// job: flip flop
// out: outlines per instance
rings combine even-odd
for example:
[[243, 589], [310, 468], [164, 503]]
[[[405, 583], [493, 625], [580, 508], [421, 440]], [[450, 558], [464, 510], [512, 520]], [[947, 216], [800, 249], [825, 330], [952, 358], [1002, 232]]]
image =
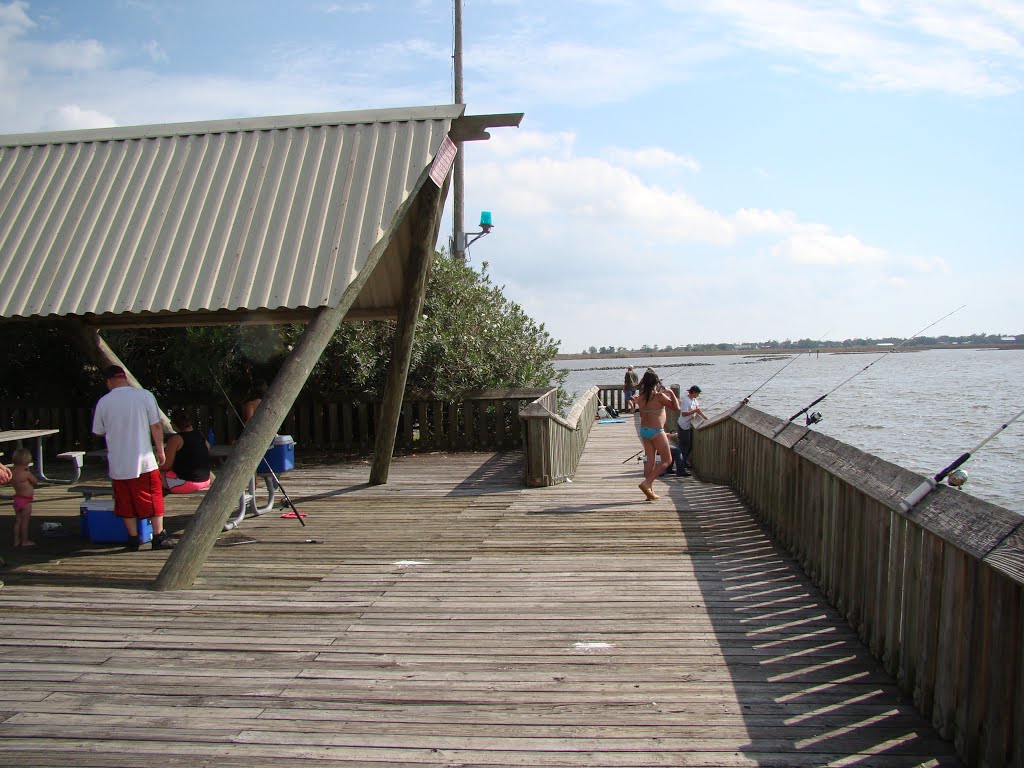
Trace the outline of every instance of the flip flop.
[[649, 489], [644, 486], [641, 482], [638, 486], [650, 502], [659, 499], [660, 497], [654, 493], [652, 489]]

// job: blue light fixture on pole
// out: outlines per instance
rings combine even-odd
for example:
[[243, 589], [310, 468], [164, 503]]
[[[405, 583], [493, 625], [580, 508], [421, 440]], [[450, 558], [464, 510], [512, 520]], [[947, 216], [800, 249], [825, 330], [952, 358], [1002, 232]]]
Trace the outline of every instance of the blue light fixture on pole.
[[[481, 231], [474, 233], [464, 233], [465, 241], [461, 250], [463, 254], [472, 244], [485, 235], [489, 234], [494, 225], [492, 222], [492, 215], [490, 211], [481, 211], [480, 223]], [[472, 234], [472, 239], [469, 238]]]

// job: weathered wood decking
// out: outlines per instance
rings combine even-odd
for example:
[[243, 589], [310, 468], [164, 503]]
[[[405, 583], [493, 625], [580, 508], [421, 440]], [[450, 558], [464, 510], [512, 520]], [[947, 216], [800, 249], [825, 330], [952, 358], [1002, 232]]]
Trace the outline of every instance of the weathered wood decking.
[[[659, 484], [663, 499], [649, 504], [637, 490], [638, 464], [620, 462], [636, 449], [632, 424], [596, 426], [575, 482], [546, 489], [523, 489], [517, 454], [424, 455], [395, 461], [388, 486], [367, 487], [368, 463], [300, 468], [282, 479], [308, 516], [306, 529], [275, 514], [248, 521], [225, 540], [250, 535], [257, 543], [215, 548], [194, 590], [159, 594], [139, 588], [155, 576], [166, 555], [84, 545], [78, 539], [46, 541], [42, 552], [11, 557], [0, 593], [0, 766], [157, 766], [683, 766], [958, 765], [951, 745], [936, 736], [793, 563], [775, 547], [729, 490], [688, 479]], [[62, 488], [44, 492], [35, 516], [43, 521], [74, 515], [76, 505]], [[180, 528], [191, 500], [175, 498], [169, 509], [172, 530]]]

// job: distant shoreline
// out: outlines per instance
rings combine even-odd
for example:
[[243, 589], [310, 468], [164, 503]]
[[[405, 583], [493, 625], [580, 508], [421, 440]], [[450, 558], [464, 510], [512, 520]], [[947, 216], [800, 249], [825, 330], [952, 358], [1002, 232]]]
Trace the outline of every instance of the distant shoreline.
[[[624, 359], [672, 357], [736, 355], [745, 356], [792, 355], [807, 352], [818, 352], [826, 354], [846, 354], [879, 353], [897, 349], [897, 346], [862, 346], [858, 347], [770, 348], [691, 351], [675, 350], [637, 351], [606, 353], [562, 353], [555, 355], [554, 360], [609, 359]], [[898, 352], [910, 352], [939, 349], [945, 350], [980, 349], [1003, 350], [1024, 350], [1024, 345], [1000, 344], [961, 344], [957, 345], [928, 345], [899, 347]]]

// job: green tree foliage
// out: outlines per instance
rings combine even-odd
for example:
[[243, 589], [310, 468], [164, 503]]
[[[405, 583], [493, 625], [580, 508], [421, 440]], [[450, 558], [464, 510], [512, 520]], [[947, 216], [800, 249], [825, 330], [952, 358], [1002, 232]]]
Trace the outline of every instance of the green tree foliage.
[[[442, 251], [435, 254], [423, 310], [417, 326], [406, 391], [432, 393], [448, 399], [467, 391], [491, 388], [548, 386], [561, 383], [567, 372], [556, 369], [552, 363], [559, 344], [517, 304], [504, 297], [503, 288], [493, 284], [488, 274], [488, 265], [485, 261], [479, 273]], [[381, 393], [392, 353], [395, 322], [358, 322], [344, 324], [332, 339], [311, 376], [307, 390], [325, 394]], [[301, 329], [293, 326], [289, 344]]]
[[283, 326], [263, 325], [197, 326], [175, 328], [119, 329], [102, 333], [106, 341], [143, 385], [154, 392], [158, 401], [223, 398], [222, 387], [235, 403], [245, 394], [254, 379], [271, 379], [287, 353]]
[[26, 404], [81, 403], [93, 398], [100, 383], [98, 376], [83, 365], [82, 354], [67, 329], [60, 323], [36, 320], [5, 323], [4, 341], [0, 353], [0, 398], [7, 402], [19, 401]]
[[[559, 385], [567, 373], [553, 368], [558, 342], [492, 283], [486, 262], [479, 273], [442, 252], [435, 254], [423, 314], [418, 325], [406, 390], [432, 393], [449, 398], [474, 389]], [[301, 324], [129, 329], [106, 330], [102, 336], [135, 376], [163, 402], [223, 398], [222, 389], [237, 403], [255, 378], [271, 380], [305, 327]], [[73, 343], [69, 332], [58, 323], [25, 321], [10, 325], [19, 331], [10, 335], [0, 358], [6, 372], [0, 383], [0, 396], [10, 401], [91, 404], [104, 390], [99, 374]], [[305, 387], [304, 396], [380, 396], [392, 356], [395, 322], [344, 322], [332, 338]]]

